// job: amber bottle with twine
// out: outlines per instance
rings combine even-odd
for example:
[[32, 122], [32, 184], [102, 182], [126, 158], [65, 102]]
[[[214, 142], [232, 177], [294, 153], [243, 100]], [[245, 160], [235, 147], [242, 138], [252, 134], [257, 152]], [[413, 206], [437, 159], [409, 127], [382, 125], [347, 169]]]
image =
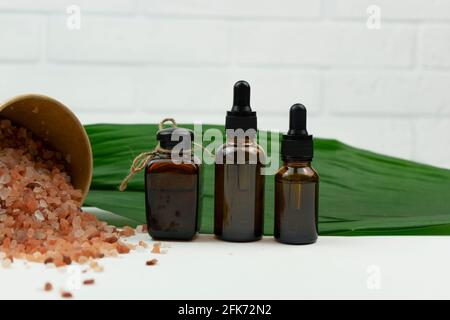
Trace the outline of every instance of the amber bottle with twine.
[[[175, 119], [169, 118], [161, 121], [156, 137], [158, 142], [154, 150], [142, 153], [134, 159], [129, 173], [120, 186], [121, 191], [125, 190], [130, 179], [138, 172], [145, 170], [144, 180], [145, 184], [145, 202], [148, 231], [151, 237], [158, 240], [191, 240], [196, 236], [199, 230], [200, 220], [201, 164], [196, 162], [192, 150], [192, 144], [188, 145], [189, 161], [179, 163], [174, 160], [173, 148], [185, 139], [195, 140], [193, 131], [182, 128], [177, 128]], [[172, 128], [164, 128], [164, 124], [168, 122], [172, 123]], [[180, 138], [179, 142], [172, 139], [175, 133]]]

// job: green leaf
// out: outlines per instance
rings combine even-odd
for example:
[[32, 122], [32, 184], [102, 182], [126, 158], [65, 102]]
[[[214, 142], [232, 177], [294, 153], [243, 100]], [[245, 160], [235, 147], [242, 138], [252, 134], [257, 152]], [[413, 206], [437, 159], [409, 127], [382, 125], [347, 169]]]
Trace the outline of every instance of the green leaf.
[[[321, 235], [431, 235], [450, 234], [450, 170], [442, 169], [385, 156], [348, 146], [335, 140], [315, 139], [315, 159], [313, 164], [320, 176], [319, 230]], [[117, 191], [121, 181], [126, 175], [135, 156], [142, 152], [155, 148], [157, 125], [122, 125], [100, 124], [85, 126], [92, 144], [94, 155], [94, 177], [86, 205], [96, 207], [113, 212], [133, 222], [140, 223], [145, 222], [144, 186], [142, 173], [137, 175], [130, 183], [126, 192], [121, 193]], [[211, 233], [213, 228], [214, 180], [214, 165], [208, 165], [203, 167], [202, 232]], [[265, 213], [265, 234], [271, 235], [273, 231], [274, 182], [272, 176], [266, 176]], [[213, 127], [223, 131], [223, 126], [203, 126], [203, 131]], [[192, 129], [193, 125], [180, 125]]]

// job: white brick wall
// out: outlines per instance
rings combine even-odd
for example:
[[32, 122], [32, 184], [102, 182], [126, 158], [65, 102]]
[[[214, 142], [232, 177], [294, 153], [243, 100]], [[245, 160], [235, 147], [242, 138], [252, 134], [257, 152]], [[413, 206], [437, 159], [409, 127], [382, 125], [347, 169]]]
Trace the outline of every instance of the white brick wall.
[[12, 0], [0, 0], [0, 10], [8, 12], [55, 13], [60, 14], [66, 12], [66, 8], [71, 5], [78, 5], [84, 12], [97, 13], [135, 14], [137, 9], [137, 0]]
[[423, 63], [426, 67], [446, 68], [450, 68], [450, 26], [431, 26], [427, 27], [424, 27], [421, 36], [421, 41], [422, 45], [420, 54], [422, 55]]
[[41, 51], [41, 35], [43, 31], [43, 18], [38, 16], [28, 15], [19, 15], [13, 14], [9, 15], [0, 13], [0, 38], [1, 44], [0, 59], [6, 63], [15, 61], [20, 62], [38, 62]]
[[370, 5], [376, 5], [380, 7], [384, 18], [391, 20], [402, 20], [406, 21], [410, 20], [441, 20], [448, 21], [450, 9], [450, 2], [446, 0], [362, 0], [325, 0], [324, 3], [326, 9], [330, 17], [339, 18], [350, 18], [363, 19], [360, 12], [365, 12]]
[[106, 17], [88, 16], [83, 19], [81, 30], [75, 32], [66, 28], [64, 18], [50, 18], [48, 30], [48, 40], [47, 47], [49, 60], [60, 62], [115, 63], [131, 64], [148, 62], [168, 64], [219, 64], [224, 65], [229, 61], [230, 51], [229, 33], [225, 22], [213, 20], [174, 19], [147, 19], [124, 17]]
[[450, 115], [450, 73], [427, 71], [420, 72], [405, 70], [400, 71], [384, 70], [369, 71], [331, 71], [326, 74], [325, 86], [327, 89], [324, 95], [325, 105], [334, 105], [330, 112], [338, 114], [357, 115], [368, 116], [373, 115], [386, 116], [419, 117], [423, 115], [429, 116]]
[[[236, 80], [247, 79], [252, 85], [252, 98], [262, 128], [287, 130], [289, 105], [300, 101], [308, 106], [310, 131], [317, 136], [336, 138], [353, 145], [396, 156], [450, 168], [450, 0], [136, 0], [0, 0], [0, 100], [25, 92], [44, 93], [59, 99], [71, 107], [85, 123], [104, 122], [157, 122], [163, 116], [174, 116], [181, 122], [201, 121], [207, 123], [223, 123], [225, 113], [231, 104], [232, 85]], [[81, 7], [81, 30], [69, 30], [66, 26], [66, 7], [74, 4]], [[377, 5], [381, 10], [381, 30], [367, 29], [367, 7]]]
[[321, 14], [321, 6], [320, 1], [314, 0], [278, 0], [275, 6], [273, 0], [199, 0], [152, 0], [148, 1], [143, 1], [143, 6], [146, 13], [152, 15], [190, 16], [198, 17], [203, 16], [217, 17], [248, 18], [266, 18], [270, 19], [277, 18], [318, 18]]
[[412, 64], [415, 39], [414, 29], [409, 26], [387, 26], [379, 31], [369, 32], [365, 24], [357, 22], [300, 22], [259, 21], [255, 22], [239, 22], [234, 24], [233, 41], [233, 59], [239, 64], [245, 65], [306, 66], [365, 67], [407, 67]]

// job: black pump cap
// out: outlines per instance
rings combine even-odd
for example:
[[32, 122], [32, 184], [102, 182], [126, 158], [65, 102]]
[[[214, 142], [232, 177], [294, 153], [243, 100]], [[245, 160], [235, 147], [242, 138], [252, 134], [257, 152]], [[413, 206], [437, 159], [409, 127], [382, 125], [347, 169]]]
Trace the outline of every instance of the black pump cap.
[[245, 131], [249, 129], [257, 130], [257, 121], [256, 112], [252, 111], [250, 104], [250, 85], [245, 81], [242, 80], [235, 83], [234, 88], [234, 100], [232, 110], [227, 112], [225, 128], [234, 130], [238, 129], [242, 129]]
[[284, 160], [288, 160], [311, 161], [313, 157], [313, 136], [308, 134], [306, 126], [307, 112], [305, 106], [301, 104], [294, 104], [290, 109], [290, 123], [289, 130], [286, 135], [283, 135], [281, 150], [282, 157]]
[[[181, 142], [186, 141], [185, 139], [189, 137], [191, 143], [184, 148], [190, 147], [194, 139], [194, 134], [191, 130], [183, 128], [174, 127], [172, 128], [168, 128], [162, 129], [157, 132], [157, 140], [159, 141], [160, 145], [163, 149], [171, 149]], [[179, 140], [172, 141], [172, 137], [174, 133]]]

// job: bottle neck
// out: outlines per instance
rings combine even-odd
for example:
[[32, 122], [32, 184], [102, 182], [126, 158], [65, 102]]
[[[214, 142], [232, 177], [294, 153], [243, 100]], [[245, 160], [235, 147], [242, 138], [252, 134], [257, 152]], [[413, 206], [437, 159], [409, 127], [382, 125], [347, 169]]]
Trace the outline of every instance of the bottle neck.
[[234, 135], [227, 135], [226, 140], [227, 144], [242, 145], [247, 145], [256, 144], [256, 135], [247, 136], [243, 137], [237, 137]]
[[184, 141], [172, 143], [172, 142], [163, 141], [159, 141], [159, 147], [164, 150], [169, 152], [170, 153], [176, 146], [180, 151], [187, 152], [191, 152], [192, 150], [192, 143], [189, 139], [189, 141]]
[[288, 167], [302, 168], [303, 167], [311, 167], [311, 161], [298, 160], [294, 159], [287, 159], [283, 160], [284, 165]]
[[168, 159], [183, 159], [185, 160], [191, 158], [193, 155], [193, 149], [191, 148], [187, 149], [189, 148], [184, 149], [182, 148], [177, 150], [178, 152], [173, 151], [174, 147], [172, 146], [166, 146], [166, 148], [161, 148], [163, 149], [158, 152], [158, 156], [161, 158]]

